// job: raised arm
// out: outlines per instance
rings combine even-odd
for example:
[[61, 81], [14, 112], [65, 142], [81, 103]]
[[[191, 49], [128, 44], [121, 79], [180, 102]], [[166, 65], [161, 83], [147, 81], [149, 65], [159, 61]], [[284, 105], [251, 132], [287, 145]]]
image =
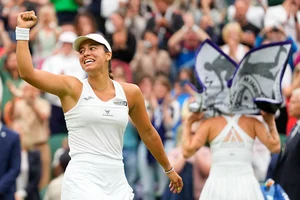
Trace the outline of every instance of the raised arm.
[[204, 115], [204, 113], [193, 113], [185, 122], [184, 120], [183, 139], [183, 157], [188, 158], [195, 154], [198, 149], [206, 143], [208, 135], [209, 129], [209, 121], [205, 120], [205, 121], [201, 123], [200, 127], [197, 130], [193, 136], [192, 129], [192, 127], [193, 123], [198, 121], [202, 119]]
[[18, 15], [18, 23], [17, 21], [18, 26], [16, 30], [17, 44], [17, 52], [16, 50], [17, 58], [18, 68], [21, 78], [30, 84], [37, 88], [46, 92], [51, 93], [60, 97], [61, 98], [67, 95], [72, 95], [71, 89], [79, 86], [75, 84], [80, 81], [73, 77], [69, 76], [56, 75], [45, 71], [34, 69], [28, 43], [29, 37], [29, 29], [37, 23], [37, 18], [33, 10], [29, 12], [23, 12]]
[[258, 120], [254, 118], [252, 119], [255, 121], [254, 126], [256, 136], [260, 139], [263, 144], [273, 153], [279, 153], [280, 149], [280, 140], [276, 125], [275, 121], [275, 117], [273, 114], [269, 114], [264, 112], [262, 112], [262, 115], [268, 127], [268, 130], [263, 123]]
[[[179, 193], [182, 189], [183, 185], [181, 177], [175, 172], [170, 163], [165, 152], [160, 136], [152, 125], [149, 119], [148, 115], [146, 111], [145, 102], [142, 94], [140, 90], [137, 86], [133, 85], [127, 85], [123, 87], [125, 87], [126, 95], [128, 100], [130, 111], [129, 109], [129, 114], [138, 131], [141, 138], [151, 153], [160, 164], [165, 171], [167, 175], [171, 181], [170, 186], [171, 191]], [[170, 173], [167, 172], [170, 171]]]

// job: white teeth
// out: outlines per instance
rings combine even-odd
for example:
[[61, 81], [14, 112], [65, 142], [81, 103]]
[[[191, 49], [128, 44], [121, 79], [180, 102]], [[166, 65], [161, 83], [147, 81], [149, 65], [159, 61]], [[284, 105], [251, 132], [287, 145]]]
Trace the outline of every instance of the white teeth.
[[90, 59], [88, 59], [84, 61], [84, 64], [91, 63], [95, 61], [91, 59]]

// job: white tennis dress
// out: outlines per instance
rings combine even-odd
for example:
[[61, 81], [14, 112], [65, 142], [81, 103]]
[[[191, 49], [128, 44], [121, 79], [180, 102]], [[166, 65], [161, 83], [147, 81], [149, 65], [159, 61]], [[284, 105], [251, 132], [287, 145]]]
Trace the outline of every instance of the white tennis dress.
[[75, 107], [65, 113], [66, 122], [69, 133], [69, 143], [71, 160], [65, 172], [62, 189], [62, 200], [132, 200], [134, 196], [132, 188], [129, 185], [125, 176], [122, 153], [123, 141], [123, 134], [128, 122], [128, 107], [126, 97], [123, 89], [119, 83], [113, 81], [115, 92], [115, 97], [107, 102], [101, 101], [95, 94], [86, 78], [83, 82], [82, 93]]
[[236, 115], [233, 117], [223, 116], [227, 120], [227, 124], [219, 135], [211, 142], [210, 146], [212, 154], [212, 164], [209, 176], [205, 184], [200, 197], [200, 200], [264, 200], [258, 181], [255, 177], [251, 162], [252, 160], [252, 148], [254, 140], [238, 126], [238, 121], [241, 115]]

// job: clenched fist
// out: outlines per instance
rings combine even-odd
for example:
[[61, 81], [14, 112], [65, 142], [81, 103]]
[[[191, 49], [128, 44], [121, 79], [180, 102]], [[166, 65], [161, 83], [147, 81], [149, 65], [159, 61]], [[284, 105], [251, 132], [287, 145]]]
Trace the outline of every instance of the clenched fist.
[[34, 11], [27, 11], [25, 12], [19, 13], [17, 21], [17, 26], [21, 28], [30, 28], [34, 26], [37, 22], [37, 16], [36, 16]]

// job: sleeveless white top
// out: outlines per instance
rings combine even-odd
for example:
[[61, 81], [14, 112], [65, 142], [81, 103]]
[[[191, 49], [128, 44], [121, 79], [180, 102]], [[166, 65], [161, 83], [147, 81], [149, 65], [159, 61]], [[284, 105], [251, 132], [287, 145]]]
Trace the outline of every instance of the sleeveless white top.
[[112, 159], [122, 160], [123, 135], [128, 122], [128, 105], [125, 93], [121, 85], [117, 82], [112, 80], [115, 90], [115, 97], [106, 102], [100, 100], [96, 95], [87, 80], [84, 78], [82, 92], [76, 106], [64, 114], [68, 130], [69, 136], [70, 156], [73, 157], [79, 154], [90, 154], [107, 158]]
[[252, 149], [254, 140], [246, 133], [242, 130], [238, 124], [239, 118], [240, 120], [240, 115], [236, 115], [232, 117], [226, 116], [222, 116], [227, 120], [227, 124], [224, 128], [220, 134], [219, 134], [211, 141], [210, 146], [212, 154], [212, 162], [215, 164], [223, 164], [235, 162], [240, 163], [251, 164], [252, 160]]
[[252, 165], [252, 149], [254, 140], [244, 131], [239, 127], [238, 122], [241, 115], [236, 115], [232, 117], [222, 116], [226, 119], [227, 123], [219, 135], [214, 138], [210, 144], [212, 155], [212, 164], [209, 176], [205, 184], [200, 197], [201, 200], [214, 200], [218, 199], [223, 200], [264, 200], [258, 181], [255, 177]]

